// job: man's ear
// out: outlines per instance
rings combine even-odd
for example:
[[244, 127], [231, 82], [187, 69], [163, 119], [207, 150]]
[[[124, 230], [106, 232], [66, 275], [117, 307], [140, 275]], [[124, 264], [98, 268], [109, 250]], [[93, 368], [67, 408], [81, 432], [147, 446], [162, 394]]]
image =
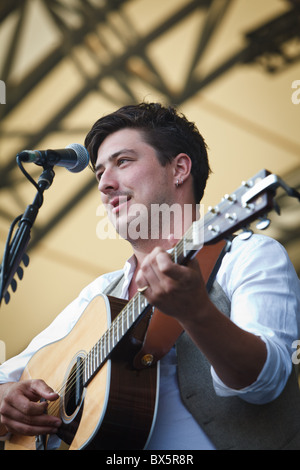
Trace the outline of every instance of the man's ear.
[[174, 159], [172, 163], [173, 163], [174, 167], [174, 183], [178, 185], [179, 184], [181, 184], [187, 179], [191, 172], [192, 167], [192, 163], [190, 158], [187, 154], [183, 153], [179, 153]]

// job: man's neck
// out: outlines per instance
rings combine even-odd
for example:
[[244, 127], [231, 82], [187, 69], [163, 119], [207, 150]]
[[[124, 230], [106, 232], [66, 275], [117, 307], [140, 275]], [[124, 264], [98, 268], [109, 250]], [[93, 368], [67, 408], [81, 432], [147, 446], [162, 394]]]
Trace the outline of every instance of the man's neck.
[[138, 270], [143, 261], [147, 255], [151, 253], [154, 248], [158, 246], [166, 251], [172, 248], [176, 244], [177, 240], [170, 239], [154, 240], [143, 240], [138, 242], [132, 243], [133, 252], [136, 258], [136, 271]]
[[146, 239], [128, 240], [131, 244], [137, 263], [137, 271], [141, 264], [147, 255], [151, 253], [154, 248], [158, 246], [167, 251], [174, 247], [176, 244], [184, 235], [191, 226], [194, 220], [196, 220], [198, 217], [195, 211], [185, 221], [184, 219], [180, 220], [177, 224], [177, 229], [174, 235], [171, 231], [170, 234], [166, 234], [162, 237], [153, 239], [150, 238]]

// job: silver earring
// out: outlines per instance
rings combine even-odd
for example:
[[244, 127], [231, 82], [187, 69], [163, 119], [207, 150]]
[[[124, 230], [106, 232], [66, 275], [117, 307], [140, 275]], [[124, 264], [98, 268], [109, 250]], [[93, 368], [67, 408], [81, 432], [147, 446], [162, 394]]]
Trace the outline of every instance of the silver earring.
[[178, 186], [180, 185], [184, 182], [183, 181], [182, 179], [179, 180], [178, 178], [176, 182], [176, 187], [180, 187]]

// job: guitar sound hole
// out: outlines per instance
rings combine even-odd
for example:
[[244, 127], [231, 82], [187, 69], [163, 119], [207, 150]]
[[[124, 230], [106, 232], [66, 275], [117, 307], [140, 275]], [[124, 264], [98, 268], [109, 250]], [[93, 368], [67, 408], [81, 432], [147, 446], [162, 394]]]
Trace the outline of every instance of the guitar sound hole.
[[83, 387], [82, 366], [82, 358], [77, 356], [76, 362], [71, 369], [70, 373], [68, 377], [65, 389], [64, 400], [64, 407], [66, 416], [71, 417], [80, 405], [82, 398]]
[[76, 372], [76, 365], [74, 365], [72, 369], [67, 382], [65, 395], [64, 400], [64, 405], [65, 411], [67, 416], [72, 416], [76, 409], [75, 390], [75, 384], [73, 379], [72, 378]]

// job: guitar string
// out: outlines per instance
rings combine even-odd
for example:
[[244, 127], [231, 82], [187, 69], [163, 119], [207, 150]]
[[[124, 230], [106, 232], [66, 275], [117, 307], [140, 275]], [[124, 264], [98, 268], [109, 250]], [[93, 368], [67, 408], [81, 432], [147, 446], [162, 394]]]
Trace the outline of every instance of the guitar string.
[[[101, 343], [105, 343], [101, 347], [107, 351], [107, 347], [108, 341], [110, 341], [116, 325], [119, 326], [124, 324], [124, 316], [128, 316], [128, 307], [138, 302], [139, 297], [141, 294], [137, 293], [126, 305], [121, 311], [103, 335], [94, 345], [80, 363], [79, 367], [76, 367], [62, 384], [60, 388], [55, 391], [59, 394], [59, 398], [53, 402], [50, 402], [48, 408], [48, 413], [55, 414], [59, 413], [61, 395], [64, 391], [64, 395], [70, 393], [70, 398], [74, 396], [75, 392], [75, 385], [78, 377], [82, 378], [85, 374], [88, 362], [91, 357], [94, 353], [95, 347]], [[172, 251], [171, 256], [172, 260], [176, 262], [180, 257], [185, 256], [186, 248], [186, 241], [193, 240], [194, 226], [192, 225], [183, 237], [175, 246]], [[100, 368], [107, 358], [111, 351], [108, 352], [98, 367], [95, 368], [88, 379]], [[209, 212], [204, 218], [203, 224], [203, 228], [210, 223], [210, 220], [206, 221], [211, 215]], [[125, 335], [136, 319], [136, 317], [125, 333]], [[194, 251], [196, 251], [197, 247], [193, 247]], [[201, 218], [200, 221], [196, 221], [196, 224], [201, 221]]]
[[[82, 378], [88, 367], [88, 361], [94, 356], [95, 346], [104, 343], [100, 347], [100, 349], [108, 350], [107, 345], [111, 338], [117, 324], [117, 329], [119, 329], [120, 325], [124, 325], [124, 316], [128, 317], [128, 304], [133, 305], [137, 302], [140, 293], [137, 293], [129, 302], [126, 306], [118, 315], [109, 328], [95, 344], [86, 356], [80, 363], [80, 367], [75, 367], [74, 371], [70, 374], [57, 392], [60, 396], [56, 401], [50, 403], [47, 410], [52, 414], [57, 414], [60, 407], [60, 399], [63, 391], [65, 395], [71, 393], [69, 398], [73, 398], [75, 391], [75, 385], [78, 377]], [[183, 238], [178, 242], [171, 253], [171, 257], [175, 260], [175, 252], [177, 259], [183, 255], [184, 255], [186, 239], [190, 240], [193, 234], [194, 229], [191, 226]], [[111, 351], [109, 351], [105, 356], [103, 362], [100, 361], [100, 366], [104, 362]], [[91, 373], [90, 377], [94, 374], [99, 367], [97, 367]], [[128, 331], [129, 327], [126, 332]]]
[[[74, 396], [75, 390], [74, 387], [78, 377], [82, 378], [84, 375], [88, 375], [87, 380], [98, 370], [105, 361], [115, 346], [115, 345], [111, 348], [109, 343], [114, 342], [113, 338], [116, 329], [120, 331], [120, 322], [122, 329], [127, 329], [124, 334], [128, 331], [138, 316], [136, 314], [130, 315], [135, 319], [128, 327], [128, 320], [127, 305], [118, 315], [110, 327], [95, 344], [81, 362], [79, 367], [78, 367], [70, 374], [57, 392], [60, 394], [63, 392], [68, 393], [73, 390], [74, 392], [70, 394], [70, 398]], [[48, 412], [55, 413], [57, 412], [60, 405], [59, 402], [59, 398], [55, 401], [50, 403], [48, 407]], [[104, 358], [97, 361], [97, 355], [96, 357], [96, 361], [98, 365], [94, 368], [95, 352], [97, 351], [105, 350]], [[130, 300], [133, 305], [138, 303], [138, 307], [141, 303], [136, 299], [142, 294], [138, 293], [138, 296]], [[89, 362], [93, 371], [89, 372]], [[124, 327], [124, 318], [127, 323], [127, 327]], [[147, 307], [149, 304], [146, 304], [146, 309]], [[73, 369], [76, 363], [74, 363]]]

